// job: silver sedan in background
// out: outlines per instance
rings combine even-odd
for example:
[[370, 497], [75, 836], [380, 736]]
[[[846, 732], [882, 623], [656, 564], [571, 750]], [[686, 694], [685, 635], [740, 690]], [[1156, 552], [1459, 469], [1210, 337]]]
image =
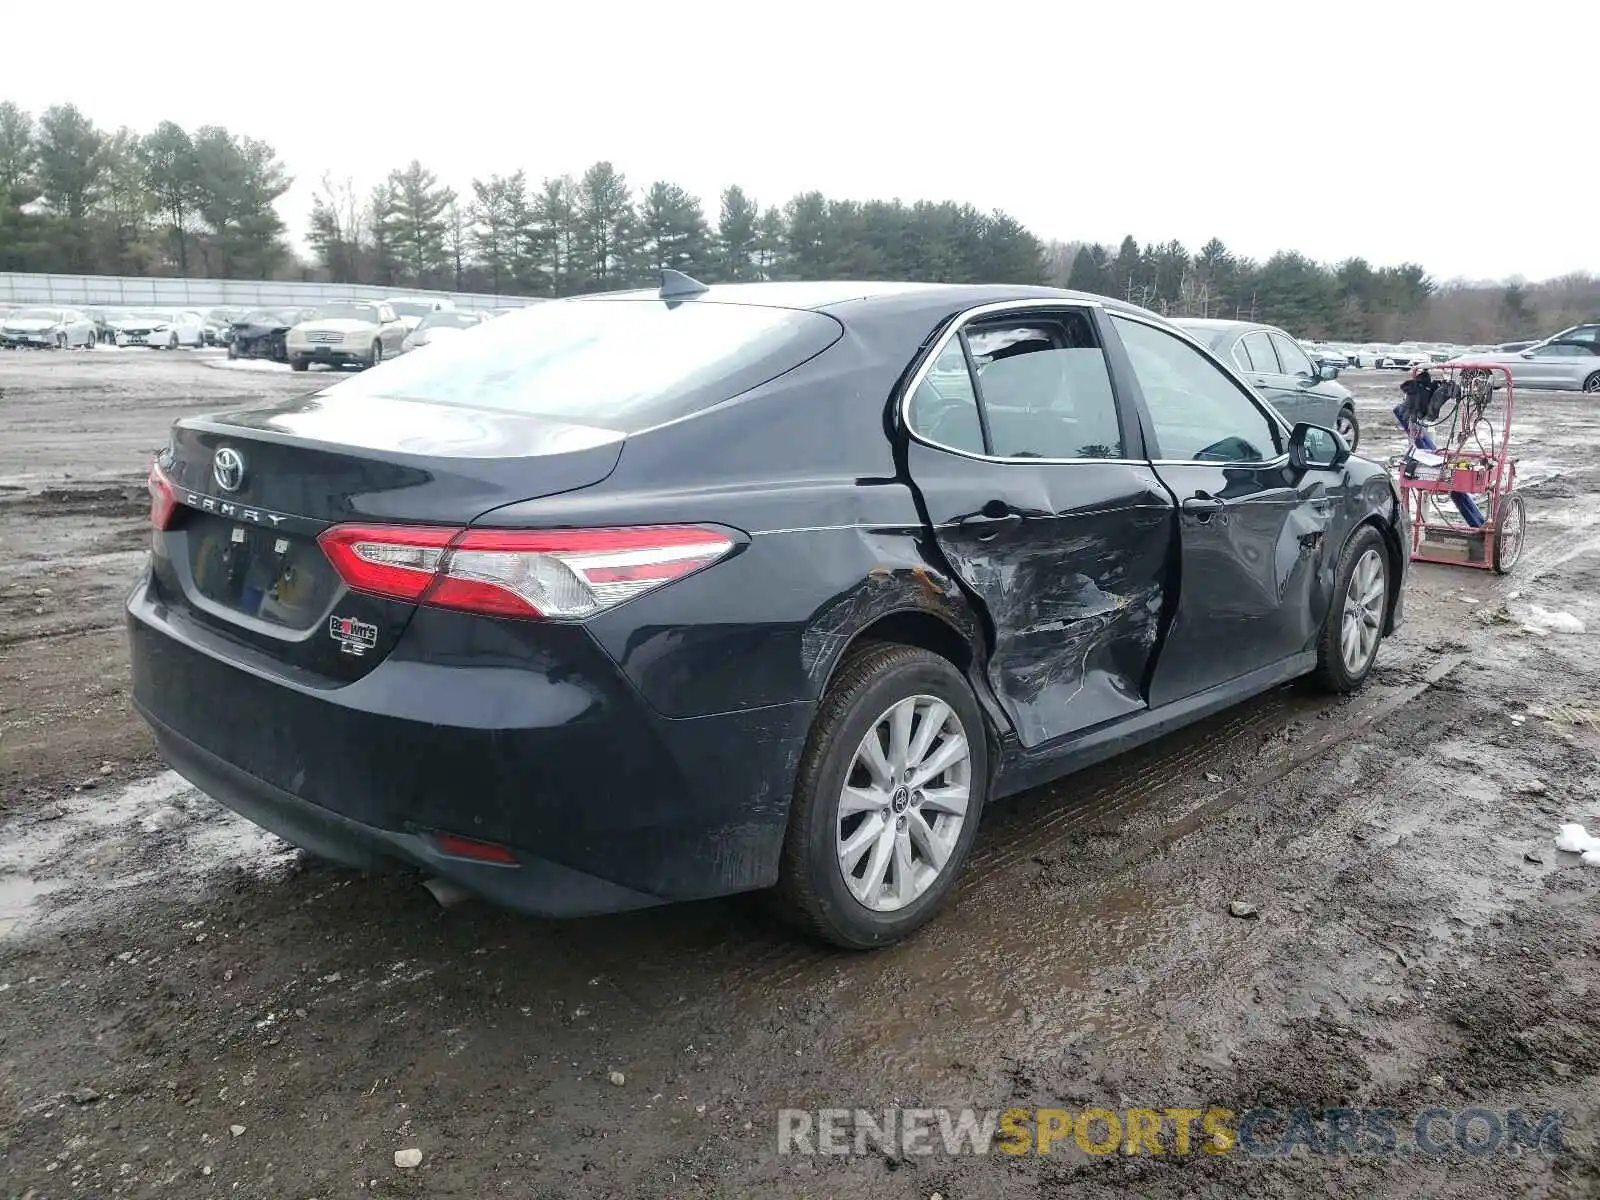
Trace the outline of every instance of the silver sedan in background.
[[1450, 365], [1481, 363], [1506, 367], [1516, 388], [1577, 391], [1600, 395], [1600, 346], [1592, 342], [1561, 339], [1559, 335], [1554, 339], [1532, 345], [1520, 351], [1462, 355], [1450, 361]]

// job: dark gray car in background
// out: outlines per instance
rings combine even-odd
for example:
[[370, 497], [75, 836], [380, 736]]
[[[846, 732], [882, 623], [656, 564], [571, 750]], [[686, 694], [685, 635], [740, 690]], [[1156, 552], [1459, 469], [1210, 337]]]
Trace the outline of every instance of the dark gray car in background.
[[1295, 339], [1278, 327], [1235, 320], [1175, 318], [1173, 322], [1233, 366], [1292, 423], [1303, 422], [1337, 430], [1353, 451], [1359, 446], [1360, 432], [1352, 393], [1336, 381], [1338, 367], [1315, 363]]

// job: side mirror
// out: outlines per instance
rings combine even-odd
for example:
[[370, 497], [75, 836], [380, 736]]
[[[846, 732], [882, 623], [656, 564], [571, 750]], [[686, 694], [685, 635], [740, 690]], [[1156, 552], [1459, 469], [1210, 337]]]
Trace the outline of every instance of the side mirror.
[[1520, 356], [1521, 358], [1530, 360], [1534, 358], [1537, 352], [1531, 348], [1520, 352]]
[[1320, 380], [1325, 382], [1337, 379], [1340, 373], [1340, 369], [1337, 365], [1327, 362], [1322, 362], [1318, 368], [1318, 376]]
[[1291, 465], [1299, 471], [1339, 469], [1350, 456], [1350, 449], [1334, 430], [1304, 422], [1294, 425], [1289, 442], [1289, 454]]

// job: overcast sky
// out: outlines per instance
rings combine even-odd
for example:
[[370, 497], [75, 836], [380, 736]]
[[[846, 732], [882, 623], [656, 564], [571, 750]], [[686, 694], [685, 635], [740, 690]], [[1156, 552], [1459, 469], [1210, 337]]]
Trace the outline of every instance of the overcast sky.
[[31, 36], [4, 53], [0, 94], [34, 110], [71, 100], [102, 126], [217, 123], [272, 143], [296, 180], [283, 212], [297, 238], [323, 170], [369, 185], [415, 156], [464, 194], [473, 177], [525, 168], [533, 180], [609, 158], [637, 188], [667, 178], [700, 195], [713, 222], [719, 189], [736, 182], [766, 205], [813, 187], [838, 198], [952, 199], [1008, 211], [1046, 239], [1177, 239], [1195, 248], [1211, 235], [1256, 258], [1287, 247], [1328, 262], [1359, 254], [1379, 265], [1416, 259], [1438, 278], [1544, 277], [1600, 266], [1600, 169], [1585, 137], [1600, 103], [1588, 64], [1600, 39], [1600, 6], [1585, 0], [1525, 0], [1505, 7], [1416, 0], [1314, 0], [957, 5], [895, 0], [611, 3], [282, 0], [256, 6], [185, 6], [131, 19], [127, 3], [76, 2], [71, 36]]

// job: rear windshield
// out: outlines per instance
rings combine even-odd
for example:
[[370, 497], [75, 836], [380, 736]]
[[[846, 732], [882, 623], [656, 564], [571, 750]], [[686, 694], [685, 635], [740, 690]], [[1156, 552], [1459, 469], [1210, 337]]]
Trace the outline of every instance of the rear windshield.
[[407, 355], [327, 388], [323, 395], [354, 399], [371, 395], [539, 415], [630, 433], [719, 403], [780, 375], [830, 346], [842, 332], [834, 319], [812, 311], [700, 302], [671, 305], [655, 299], [609, 300], [547, 301], [487, 322], [469, 338], [446, 340], [424, 354]]

